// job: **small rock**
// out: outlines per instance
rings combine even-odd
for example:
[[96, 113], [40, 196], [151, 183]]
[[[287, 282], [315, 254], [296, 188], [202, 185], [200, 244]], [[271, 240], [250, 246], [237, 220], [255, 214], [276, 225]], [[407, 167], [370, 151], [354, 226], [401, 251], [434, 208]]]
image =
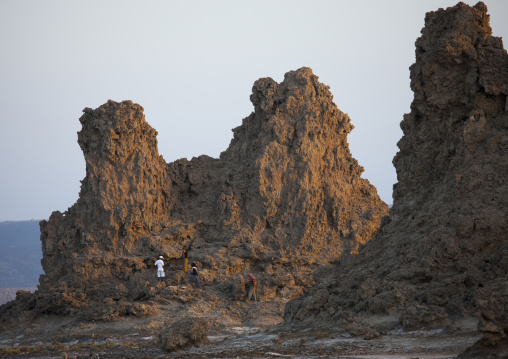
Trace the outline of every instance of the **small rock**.
[[160, 334], [159, 337], [158, 343], [160, 347], [168, 351], [174, 351], [201, 344], [209, 344], [208, 335], [208, 322], [203, 318], [185, 318], [175, 322], [165, 331]]

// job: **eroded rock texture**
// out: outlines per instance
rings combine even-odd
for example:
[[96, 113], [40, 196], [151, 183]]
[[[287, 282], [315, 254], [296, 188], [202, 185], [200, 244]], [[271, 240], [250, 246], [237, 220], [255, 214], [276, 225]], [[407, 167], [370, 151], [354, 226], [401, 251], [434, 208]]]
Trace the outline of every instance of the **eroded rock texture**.
[[80, 120], [83, 126], [78, 139], [85, 156], [87, 173], [83, 181], [79, 201], [65, 213], [54, 212], [48, 222], [41, 222], [44, 274], [32, 305], [40, 313], [75, 314], [86, 319], [110, 319], [127, 314], [139, 316], [152, 315], [155, 307], [150, 300], [166, 285], [155, 286], [154, 260], [162, 253], [166, 262], [166, 283], [172, 285], [184, 283], [185, 276], [181, 269], [180, 254], [183, 246], [189, 247], [189, 261], [198, 263], [201, 282], [221, 300], [238, 300], [243, 294], [243, 278], [247, 271], [255, 273], [258, 283], [258, 297], [283, 302], [300, 294], [314, 283], [312, 274], [316, 267], [338, 259], [344, 251], [354, 251], [373, 236], [388, 210], [368, 181], [360, 177], [363, 170], [348, 150], [347, 135], [353, 127], [348, 116], [337, 109], [329, 90], [307, 67], [287, 73], [282, 84], [265, 77], [255, 82], [251, 99], [255, 109], [234, 132], [234, 137], [228, 149], [217, 159], [204, 156], [190, 160], [183, 159], [167, 164], [157, 153], [156, 131], [145, 122], [141, 107], [129, 101], [118, 103], [111, 101], [95, 110], [86, 109]]
[[127, 287], [122, 283], [133, 274], [147, 267], [144, 258], [136, 255], [136, 241], [145, 234], [160, 230], [171, 210], [171, 189], [166, 163], [157, 151], [156, 131], [145, 122], [142, 107], [129, 101], [118, 103], [111, 101], [94, 110], [86, 108], [80, 120], [83, 129], [78, 133], [78, 142], [84, 154], [87, 174], [82, 182], [80, 198], [66, 213], [53, 212], [48, 222], [41, 221], [41, 237], [43, 253], [42, 265], [45, 273], [41, 278], [36, 309], [41, 312], [67, 313], [89, 308], [91, 298], [103, 299], [113, 294], [117, 300], [127, 295]]
[[414, 95], [410, 113], [405, 116], [401, 124], [404, 134], [398, 145], [400, 149], [393, 161], [397, 171], [398, 181], [394, 188], [394, 202], [389, 221], [383, 225], [378, 235], [362, 248], [358, 256], [343, 256], [339, 265], [322, 272], [323, 280], [306, 296], [291, 301], [286, 307], [286, 319], [297, 321], [331, 320], [357, 331], [359, 327], [372, 325], [383, 328], [403, 325], [405, 329], [440, 327], [474, 329], [477, 324], [494, 341], [506, 338], [508, 327], [508, 173], [508, 57], [500, 38], [492, 37], [486, 6], [481, 2], [472, 8], [462, 3], [448, 9], [427, 13], [422, 35], [416, 42], [416, 63], [410, 67], [411, 85]]

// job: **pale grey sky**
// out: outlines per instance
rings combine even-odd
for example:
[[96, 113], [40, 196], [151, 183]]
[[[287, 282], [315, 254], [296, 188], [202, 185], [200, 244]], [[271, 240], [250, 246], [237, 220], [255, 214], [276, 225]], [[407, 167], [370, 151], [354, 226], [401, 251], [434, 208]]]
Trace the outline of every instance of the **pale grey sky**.
[[[229, 146], [232, 132], [253, 109], [249, 99], [254, 81], [261, 77], [271, 77], [280, 83], [286, 72], [304, 66], [311, 67], [322, 83], [330, 85], [336, 105], [351, 117], [355, 128], [348, 138], [352, 154], [365, 169], [364, 177], [376, 186], [383, 200], [391, 204], [392, 185], [396, 182], [396, 174], [391, 162], [397, 150], [396, 144], [402, 134], [399, 124], [413, 99], [409, 86], [409, 67], [414, 61], [414, 43], [423, 27], [425, 12], [455, 5], [457, 1], [440, 0], [346, 1], [307, 0], [205, 1], [128, 1], [0, 0], [0, 220], [47, 219], [54, 210], [64, 211], [77, 201], [81, 181], [85, 176], [85, 162], [77, 141], [82, 111], [85, 107], [97, 108], [109, 99], [117, 101], [131, 100], [143, 106], [147, 122], [158, 131], [159, 152], [167, 162], [205, 154], [216, 157]], [[487, 0], [494, 35], [508, 38], [508, 0]], [[477, 1], [464, 1], [473, 6]]]

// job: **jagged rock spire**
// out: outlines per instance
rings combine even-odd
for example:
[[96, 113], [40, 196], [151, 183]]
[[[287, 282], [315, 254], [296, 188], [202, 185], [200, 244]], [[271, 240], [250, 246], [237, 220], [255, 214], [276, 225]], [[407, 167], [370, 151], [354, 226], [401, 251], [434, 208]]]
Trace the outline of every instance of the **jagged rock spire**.
[[[416, 42], [416, 63], [411, 66], [411, 87], [415, 93], [410, 113], [404, 116], [401, 126], [404, 134], [398, 145], [400, 149], [393, 161], [397, 171], [398, 182], [394, 187], [394, 203], [389, 220], [356, 257], [343, 258], [338, 268], [328, 270], [329, 275], [306, 296], [290, 302], [286, 308], [286, 319], [291, 320], [332, 320], [354, 330], [361, 326], [380, 325], [384, 329], [398, 325], [408, 328], [439, 327], [474, 329], [479, 321], [479, 327], [494, 341], [506, 337], [507, 325], [506, 309], [508, 304], [508, 179], [508, 57], [500, 38], [492, 37], [486, 6], [481, 2], [472, 7], [462, 3], [450, 8], [428, 13], [422, 35]], [[365, 320], [354, 319], [359, 313]]]

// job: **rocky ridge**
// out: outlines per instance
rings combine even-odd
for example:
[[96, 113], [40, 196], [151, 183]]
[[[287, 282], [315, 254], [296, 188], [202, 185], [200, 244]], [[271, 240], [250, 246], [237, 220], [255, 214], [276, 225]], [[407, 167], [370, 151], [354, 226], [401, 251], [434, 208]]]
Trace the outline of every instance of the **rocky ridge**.
[[[9, 328], [42, 314], [66, 315], [82, 320], [111, 320], [127, 315], [142, 317], [169, 311], [173, 318], [184, 314], [197, 294], [181, 287], [188, 280], [182, 269], [180, 254], [183, 246], [189, 247], [190, 261], [196, 262], [200, 270], [200, 279], [206, 290], [202, 295], [217, 309], [216, 316], [210, 319], [212, 326], [219, 326], [235, 307], [234, 303], [244, 295], [243, 279], [247, 271], [255, 272], [258, 282], [258, 296], [261, 301], [271, 301], [272, 317], [281, 318], [284, 302], [301, 294], [314, 283], [313, 272], [319, 266], [337, 260], [343, 252], [354, 252], [374, 235], [388, 210], [368, 181], [361, 178], [362, 169], [348, 150], [347, 135], [352, 129], [349, 117], [338, 109], [327, 86], [321, 84], [308, 67], [287, 73], [282, 84], [265, 77], [255, 82], [251, 99], [255, 109], [234, 132], [234, 137], [228, 149], [217, 159], [206, 156], [166, 163], [157, 151], [156, 131], [145, 121], [142, 107], [129, 101], [119, 103], [110, 101], [96, 109], [86, 108], [80, 120], [82, 129], [77, 136], [86, 161], [86, 173], [78, 200], [66, 213], [54, 212], [48, 221], [40, 222], [44, 273], [35, 294], [21, 292], [16, 300], [0, 308], [2, 327]], [[154, 260], [162, 254], [167, 262], [165, 283], [156, 284]], [[242, 308], [232, 316], [241, 317]]]
[[[404, 134], [394, 161], [398, 176], [393, 207], [378, 229], [386, 208], [367, 181], [360, 178], [361, 169], [348, 152], [346, 137], [351, 128], [348, 117], [337, 109], [327, 88], [306, 68], [288, 73], [281, 85], [270, 79], [257, 80], [251, 98], [256, 110], [236, 129], [230, 146], [217, 160], [206, 156], [165, 164], [155, 150], [143, 149], [145, 143], [156, 144], [155, 131], [145, 124], [141, 108], [129, 102], [110, 102], [95, 110], [86, 110], [80, 141], [88, 165], [80, 199], [67, 213], [54, 213], [48, 223], [41, 223], [46, 273], [36, 294], [19, 292], [17, 300], [0, 308], [2, 330], [41, 314], [67, 314], [87, 321], [91, 333], [98, 320], [106, 321], [130, 314], [140, 327], [159, 330], [164, 319], [206, 316], [213, 330], [227, 320], [245, 325], [261, 318], [275, 318], [285, 304], [286, 331], [297, 334], [299, 324], [321, 335], [340, 330], [369, 339], [390, 337], [393, 328], [416, 329], [446, 328], [443, 336], [479, 328], [485, 337], [461, 357], [507, 357], [508, 246], [507, 241], [508, 161], [508, 57], [499, 38], [492, 37], [486, 6], [481, 2], [473, 7], [462, 4], [427, 14], [425, 27], [416, 43], [416, 62], [411, 68], [411, 87], [415, 93], [410, 112], [401, 123]], [[185, 286], [178, 253], [183, 245], [190, 246], [191, 259], [199, 263], [204, 290], [198, 292]], [[258, 274], [261, 303], [242, 303], [242, 277], [247, 269]], [[154, 284], [153, 260], [162, 252], [168, 260], [166, 283]], [[141, 184], [134, 189], [126, 178], [131, 175]], [[170, 337], [191, 337], [176, 330]], [[56, 259], [63, 258], [67, 266], [60, 266]], [[152, 323], [145, 318], [156, 314]]]
[[288, 303], [285, 314], [286, 321], [307, 324], [330, 321], [354, 331], [369, 333], [399, 326], [409, 329], [446, 327], [450, 331], [479, 329], [484, 332], [486, 343], [501, 345], [508, 335], [508, 160], [508, 57], [500, 38], [492, 37], [486, 5], [480, 2], [473, 7], [460, 3], [454, 7], [427, 13], [421, 37], [416, 41], [416, 63], [410, 67], [411, 85], [414, 95], [410, 113], [404, 116], [401, 126], [404, 134], [398, 145], [400, 149], [393, 161], [397, 171], [398, 182], [394, 187], [394, 203], [388, 220], [382, 226], [378, 234], [362, 248], [357, 256], [343, 256], [338, 265], [329, 267], [318, 274], [322, 278], [309, 293]]

